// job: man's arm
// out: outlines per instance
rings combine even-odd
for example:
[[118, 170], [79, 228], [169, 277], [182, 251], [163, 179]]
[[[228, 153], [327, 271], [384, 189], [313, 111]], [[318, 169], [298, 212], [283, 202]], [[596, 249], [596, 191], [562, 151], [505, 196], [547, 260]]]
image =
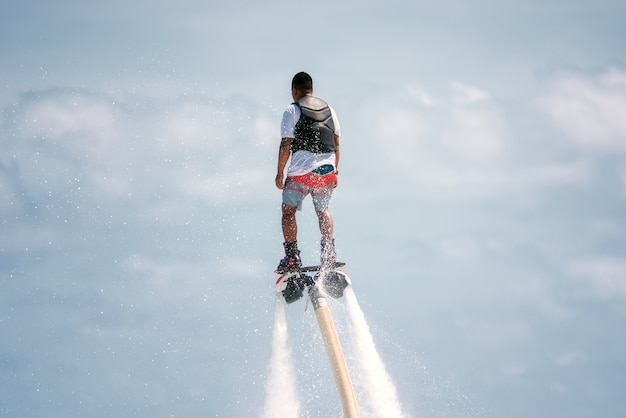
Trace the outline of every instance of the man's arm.
[[[336, 135], [334, 135], [335, 151], [335, 172], [338, 173], [338, 170], [340, 158], [340, 137]], [[338, 177], [335, 183], [335, 189], [338, 185]]]
[[283, 179], [284, 175], [284, 169], [289, 159], [291, 152], [291, 145], [293, 138], [282, 138], [279, 148], [278, 157], [277, 176], [276, 174], [275, 183], [278, 189], [284, 189], [284, 183]]

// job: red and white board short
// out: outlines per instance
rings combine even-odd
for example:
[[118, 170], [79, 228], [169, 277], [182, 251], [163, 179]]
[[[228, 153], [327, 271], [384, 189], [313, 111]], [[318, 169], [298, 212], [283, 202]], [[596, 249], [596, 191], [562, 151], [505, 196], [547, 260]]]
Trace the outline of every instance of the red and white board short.
[[315, 210], [322, 212], [328, 208], [337, 179], [334, 170], [326, 174], [320, 174], [313, 172], [308, 173], [304, 175], [287, 177], [283, 191], [283, 203], [291, 206], [295, 206], [301, 211], [303, 199], [309, 194], [311, 194]]

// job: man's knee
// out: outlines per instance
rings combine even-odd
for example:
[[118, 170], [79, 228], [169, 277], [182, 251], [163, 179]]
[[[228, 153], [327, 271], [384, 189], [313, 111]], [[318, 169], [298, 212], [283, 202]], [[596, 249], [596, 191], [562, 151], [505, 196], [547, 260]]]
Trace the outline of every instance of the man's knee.
[[282, 207], [282, 212], [283, 216], [291, 217], [295, 216], [297, 208], [296, 206], [286, 205], [288, 204], [283, 204]]
[[316, 210], [316, 213], [319, 219], [327, 219], [331, 218], [331, 214], [329, 209], [327, 209], [323, 211]]

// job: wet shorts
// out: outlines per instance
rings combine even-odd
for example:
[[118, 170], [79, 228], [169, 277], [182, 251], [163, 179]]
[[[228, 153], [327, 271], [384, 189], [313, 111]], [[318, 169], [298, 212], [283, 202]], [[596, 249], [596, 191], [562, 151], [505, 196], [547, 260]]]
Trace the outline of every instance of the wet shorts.
[[311, 194], [315, 210], [322, 212], [328, 208], [336, 182], [336, 174], [330, 165], [330, 172], [323, 173], [328, 170], [325, 170], [323, 165], [322, 170], [315, 170], [319, 172], [308, 173], [304, 175], [287, 177], [283, 191], [283, 203], [292, 206], [296, 207], [301, 211], [303, 199], [309, 194]]

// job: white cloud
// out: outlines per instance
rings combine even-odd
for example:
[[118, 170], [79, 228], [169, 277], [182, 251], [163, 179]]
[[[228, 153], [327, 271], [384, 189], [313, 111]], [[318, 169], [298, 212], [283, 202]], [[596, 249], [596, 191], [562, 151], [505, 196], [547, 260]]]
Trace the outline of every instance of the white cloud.
[[458, 320], [458, 325], [463, 331], [465, 339], [468, 343], [482, 346], [496, 346], [500, 347], [513, 346], [528, 342], [532, 337], [533, 332], [527, 323], [521, 321], [507, 322], [487, 321], [465, 318]]
[[[538, 190], [572, 184], [583, 184], [589, 180], [593, 166], [588, 159], [573, 159], [561, 160], [555, 147], [544, 147], [537, 151], [535, 142], [525, 140], [515, 128], [514, 119], [507, 115], [507, 108], [493, 99], [491, 93], [480, 88], [459, 82], [451, 82], [439, 96], [427, 95], [421, 88], [409, 86], [396, 93], [390, 92], [381, 100], [365, 105], [362, 120], [373, 120], [375, 124], [374, 133], [366, 133], [374, 137], [377, 152], [369, 158], [387, 168], [386, 173], [400, 176], [404, 182], [410, 182], [417, 193], [441, 196], [481, 196], [507, 193], [513, 190], [521, 191]], [[402, 194], [407, 192], [404, 184]]]
[[514, 378], [523, 376], [527, 374], [530, 368], [525, 364], [521, 363], [508, 363], [500, 366], [500, 372], [504, 375], [510, 378]]
[[453, 92], [453, 98], [454, 102], [460, 104], [464, 104], [484, 102], [490, 99], [490, 94], [487, 92], [477, 87], [473, 86], [458, 81], [454, 81], [449, 84]]
[[447, 190], [458, 195], [464, 195], [468, 193], [474, 195], [490, 195], [509, 192], [513, 190], [519, 191], [584, 183], [589, 178], [590, 172], [589, 164], [580, 161], [568, 162], [555, 162], [538, 165], [520, 166], [510, 166], [498, 165], [490, 166], [468, 165], [455, 165], [432, 160], [434, 161], [420, 161], [416, 168], [416, 180], [424, 187], [438, 189], [438, 194], [443, 193]]
[[464, 161], [479, 163], [494, 161], [503, 157], [507, 149], [508, 134], [505, 121], [502, 113], [492, 101], [489, 93], [477, 87], [455, 81], [450, 84], [452, 99], [450, 107], [451, 114], [441, 136], [441, 140], [451, 154]]
[[503, 157], [507, 147], [507, 141], [506, 124], [500, 112], [494, 106], [478, 106], [478, 100], [471, 100], [466, 103], [455, 105], [451, 111], [451, 126], [442, 133], [441, 140], [449, 152], [462, 160], [480, 163], [496, 160]]
[[578, 350], [570, 350], [556, 355], [555, 362], [558, 366], [565, 367], [582, 364], [587, 362], [587, 356], [585, 353]]
[[406, 90], [409, 97], [417, 99], [422, 105], [429, 107], [435, 106], [438, 104], [437, 100], [421, 88], [413, 86], [406, 86]]
[[538, 99], [537, 103], [539, 108], [552, 118], [556, 125], [574, 141], [587, 149], [604, 152], [617, 151], [626, 152], [626, 72], [614, 69], [597, 76], [589, 76], [570, 74], [560, 76], [551, 82], [546, 93]]
[[[448, 160], [452, 157], [464, 163], [475, 163], [495, 160], [503, 155], [507, 148], [507, 133], [506, 123], [500, 110], [490, 102], [490, 95], [478, 88], [453, 81], [451, 85], [452, 97], [435, 98], [416, 87], [405, 87], [401, 97], [392, 97], [377, 106], [380, 110], [376, 117], [376, 137], [382, 148], [387, 151], [392, 163], [414, 168], [425, 162]], [[443, 151], [444, 155], [432, 155]], [[416, 99], [421, 106], [415, 106]]]
[[577, 261], [572, 261], [567, 267], [568, 273], [573, 277], [588, 281], [592, 286], [598, 296], [606, 298], [615, 297], [626, 297], [626, 259], [621, 258], [603, 257], [596, 258]]
[[271, 117], [267, 115], [259, 115], [254, 121], [254, 132], [257, 139], [257, 144], [265, 147], [269, 147], [277, 156], [278, 150], [279, 127], [278, 125], [279, 117]]
[[554, 162], [529, 168], [528, 170], [520, 173], [517, 177], [517, 185], [520, 186], [527, 184], [535, 186], [555, 186], [571, 184], [580, 184], [585, 182], [589, 179], [591, 172], [591, 168], [588, 162], [584, 161], [569, 161], [567, 162]]
[[523, 301], [533, 307], [534, 310], [538, 310], [548, 318], [555, 320], [564, 320], [572, 318], [574, 313], [568, 306], [564, 304], [555, 297], [555, 293], [551, 285], [550, 278], [539, 275], [535, 272], [529, 271], [524, 273], [517, 279], [510, 282], [510, 287], [503, 292], [512, 294], [515, 299]]
[[23, 104], [23, 114], [16, 120], [14, 152], [24, 187], [36, 196], [67, 191], [70, 186], [87, 190], [90, 199], [128, 198], [150, 207], [155, 199], [162, 203], [169, 199], [179, 201], [182, 195], [209, 201], [219, 201], [226, 192], [229, 201], [261, 198], [261, 183], [266, 180], [271, 185], [270, 143], [265, 137], [269, 133], [267, 111], [249, 104], [237, 102], [216, 104], [201, 97], [138, 97], [131, 94], [118, 94], [116, 99], [104, 99], [90, 93], [57, 91], [48, 93], [42, 98], [31, 98]]
[[435, 248], [439, 251], [444, 258], [452, 262], [466, 262], [475, 260], [481, 256], [481, 250], [476, 240], [468, 236], [461, 236], [457, 237], [452, 237], [439, 240], [434, 243]]
[[163, 148], [163, 153], [184, 153], [190, 149], [203, 150], [217, 147], [221, 141], [224, 141], [227, 135], [228, 115], [220, 106], [192, 101], [174, 104], [173, 108], [156, 121], [159, 125], [159, 129], [155, 132], [161, 139], [158, 145]]
[[391, 165], [405, 168], [416, 167], [418, 162], [422, 160], [425, 152], [423, 144], [423, 137], [428, 131], [428, 124], [419, 113], [408, 109], [394, 107], [380, 113], [376, 122], [376, 128], [375, 135], [380, 147], [386, 153], [377, 155], [379, 159], [384, 154]]
[[23, 135], [25, 139], [51, 141], [56, 146], [71, 151], [81, 158], [87, 158], [91, 160], [108, 162], [118, 156], [119, 146], [124, 137], [120, 127], [123, 117], [117, 110], [114, 104], [95, 97], [89, 97], [76, 93], [64, 93], [47, 97], [30, 103], [18, 125], [18, 131]]

